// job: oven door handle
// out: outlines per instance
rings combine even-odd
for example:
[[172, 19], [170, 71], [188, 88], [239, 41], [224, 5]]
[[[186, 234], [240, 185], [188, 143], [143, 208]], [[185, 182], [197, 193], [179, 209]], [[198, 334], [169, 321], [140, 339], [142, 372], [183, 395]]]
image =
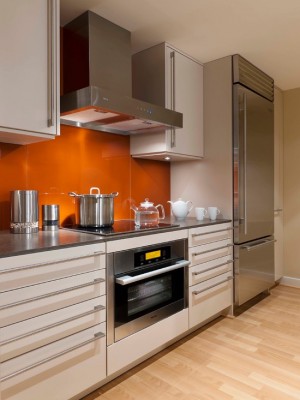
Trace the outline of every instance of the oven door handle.
[[179, 261], [172, 265], [164, 268], [159, 269], [149, 272], [135, 276], [132, 276], [126, 275], [119, 278], [116, 278], [116, 283], [124, 286], [133, 283], [152, 277], [181, 268], [187, 267], [190, 263], [190, 261], [182, 260], [183, 261]]

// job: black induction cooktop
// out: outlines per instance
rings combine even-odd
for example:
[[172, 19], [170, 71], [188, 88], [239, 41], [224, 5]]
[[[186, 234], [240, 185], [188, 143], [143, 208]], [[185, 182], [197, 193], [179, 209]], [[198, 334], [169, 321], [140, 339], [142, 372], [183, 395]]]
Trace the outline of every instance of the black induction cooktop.
[[116, 220], [112, 226], [106, 227], [88, 227], [77, 225], [72, 225], [63, 227], [63, 229], [78, 231], [85, 233], [101, 235], [105, 236], [121, 234], [141, 232], [149, 231], [153, 231], [165, 229], [172, 227], [177, 227], [180, 225], [165, 223], [159, 223], [158, 225], [149, 227], [137, 227], [134, 220]]

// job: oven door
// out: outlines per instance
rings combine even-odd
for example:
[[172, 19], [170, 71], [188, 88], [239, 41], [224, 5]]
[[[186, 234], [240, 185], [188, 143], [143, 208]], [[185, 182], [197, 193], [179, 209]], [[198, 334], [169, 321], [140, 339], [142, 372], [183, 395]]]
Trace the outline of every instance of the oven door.
[[161, 267], [153, 270], [145, 269], [141, 271], [135, 271], [128, 275], [116, 276], [115, 281], [115, 342], [125, 337], [157, 322], [185, 308], [185, 284], [186, 268], [190, 262], [182, 260], [171, 264], [165, 264]]

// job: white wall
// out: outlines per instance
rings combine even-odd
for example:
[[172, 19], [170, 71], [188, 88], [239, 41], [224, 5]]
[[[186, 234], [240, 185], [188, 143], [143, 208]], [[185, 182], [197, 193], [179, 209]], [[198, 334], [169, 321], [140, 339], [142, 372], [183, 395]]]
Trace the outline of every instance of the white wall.
[[[191, 200], [195, 206], [203, 207], [216, 206], [221, 210], [220, 218], [233, 218], [232, 199], [232, 91], [231, 64], [231, 57], [226, 57], [204, 65], [204, 159], [199, 161], [174, 162], [171, 166], [171, 197], [173, 201], [181, 197], [184, 201]], [[193, 209], [191, 216], [195, 216]]]

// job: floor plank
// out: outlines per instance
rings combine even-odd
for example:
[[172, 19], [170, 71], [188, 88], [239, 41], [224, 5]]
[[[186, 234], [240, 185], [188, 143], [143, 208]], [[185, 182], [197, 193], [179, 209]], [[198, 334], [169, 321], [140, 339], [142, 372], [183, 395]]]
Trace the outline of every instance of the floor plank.
[[81, 400], [257, 400], [277, 400], [300, 399], [300, 289], [280, 285], [274, 288], [269, 296], [235, 318], [220, 318], [206, 327], [202, 328], [163, 351]]

